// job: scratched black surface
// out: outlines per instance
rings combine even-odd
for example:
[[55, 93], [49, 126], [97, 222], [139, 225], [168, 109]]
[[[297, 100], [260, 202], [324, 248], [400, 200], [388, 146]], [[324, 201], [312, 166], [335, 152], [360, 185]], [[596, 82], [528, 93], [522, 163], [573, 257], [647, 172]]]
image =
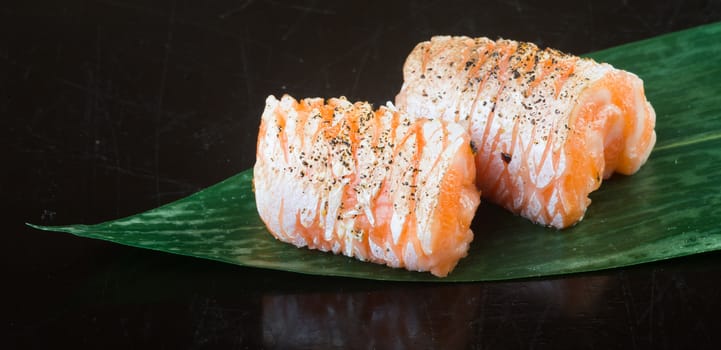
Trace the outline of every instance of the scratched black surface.
[[0, 4], [0, 183], [2, 226], [2, 342], [12, 348], [36, 348], [64, 344], [85, 348], [127, 347], [182, 348], [578, 348], [679, 348], [689, 344], [708, 349], [719, 345], [721, 293], [721, 254], [709, 254], [623, 269], [542, 280], [444, 285], [391, 283], [310, 276], [248, 268], [147, 251], [55, 233], [34, 231], [23, 226], [26, 221], [45, 224], [92, 223], [136, 213], [187, 195], [253, 165], [258, 118], [268, 94], [290, 93], [298, 97], [342, 95], [379, 104], [392, 98], [400, 86], [402, 62], [415, 43], [436, 34], [461, 34], [525, 40], [579, 54], [721, 19], [720, 1], [560, 1], [553, 5], [524, 1], [455, 2], [431, 1], [396, 2], [388, 1], [354, 2], [214, 1], [204, 5], [193, 1], [65, 0]]

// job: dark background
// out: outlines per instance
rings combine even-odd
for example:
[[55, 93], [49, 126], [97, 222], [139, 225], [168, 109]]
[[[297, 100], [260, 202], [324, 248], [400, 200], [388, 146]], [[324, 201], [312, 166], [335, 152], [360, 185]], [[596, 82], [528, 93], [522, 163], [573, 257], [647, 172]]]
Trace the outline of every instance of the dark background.
[[132, 248], [63, 234], [35, 231], [24, 226], [24, 222], [47, 224], [94, 223], [140, 212], [191, 194], [253, 165], [257, 128], [266, 95], [289, 93], [297, 97], [346, 95], [350, 100], [368, 100], [377, 105], [393, 99], [400, 87], [402, 62], [416, 43], [439, 33], [524, 40], [578, 54], [721, 20], [721, 1], [556, 1], [553, 5], [526, 1], [366, 1], [350, 4], [339, 1], [294, 2], [286, 1], [194, 1], [64, 0], [0, 4], [0, 196], [2, 260], [1, 344], [15, 348], [67, 345], [84, 348], [427, 348], [648, 348], [715, 347], [721, 339], [721, 254], [713, 253], [621, 269], [545, 279], [490, 283], [446, 284], [396, 283], [310, 276], [235, 266]]

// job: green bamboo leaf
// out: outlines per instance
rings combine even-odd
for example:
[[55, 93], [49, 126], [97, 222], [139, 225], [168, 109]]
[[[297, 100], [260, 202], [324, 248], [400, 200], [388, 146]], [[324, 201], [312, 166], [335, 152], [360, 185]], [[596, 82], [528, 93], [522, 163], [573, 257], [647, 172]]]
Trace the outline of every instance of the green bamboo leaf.
[[139, 247], [242, 265], [312, 274], [403, 281], [483, 281], [554, 275], [619, 267], [717, 250], [721, 247], [721, 113], [721, 68], [717, 58], [721, 56], [721, 22], [613, 48], [589, 55], [593, 58], [636, 73], [645, 81], [647, 96], [656, 109], [658, 143], [647, 164], [634, 177], [615, 176], [590, 196], [593, 201], [583, 221], [575, 227], [561, 231], [536, 226], [493, 205], [482, 204], [473, 225], [476, 236], [469, 253], [447, 279], [439, 279], [428, 274], [388, 268], [326, 253], [296, 248], [273, 239], [257, 215], [252, 189], [252, 170], [247, 170], [220, 183], [183, 199], [141, 214], [95, 225], [77, 225], [54, 227], [30, 225], [41, 230], [57, 231]]

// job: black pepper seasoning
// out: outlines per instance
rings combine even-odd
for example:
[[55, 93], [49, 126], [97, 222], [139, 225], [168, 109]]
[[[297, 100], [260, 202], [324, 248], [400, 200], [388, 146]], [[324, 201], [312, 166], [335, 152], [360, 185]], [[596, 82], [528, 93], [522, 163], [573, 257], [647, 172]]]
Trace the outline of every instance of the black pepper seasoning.
[[501, 158], [506, 164], [510, 163], [512, 159], [512, 155], [504, 152], [501, 152]]

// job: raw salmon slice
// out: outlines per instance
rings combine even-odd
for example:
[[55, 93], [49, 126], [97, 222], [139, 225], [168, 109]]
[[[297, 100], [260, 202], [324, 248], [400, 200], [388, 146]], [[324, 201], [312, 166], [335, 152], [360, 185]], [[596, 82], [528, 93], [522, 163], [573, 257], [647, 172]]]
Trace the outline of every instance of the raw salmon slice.
[[493, 41], [485, 38], [439, 36], [417, 45], [406, 60], [403, 71], [404, 83], [396, 99], [396, 107], [410, 115], [419, 115], [464, 123], [469, 130], [476, 150], [477, 183], [484, 197], [539, 224], [560, 228], [568, 227], [580, 221], [590, 203], [589, 194], [615, 172], [629, 175], [635, 173], [646, 161], [655, 143], [655, 112], [645, 97], [642, 81], [634, 74], [616, 69], [610, 65], [548, 49], [542, 50], [533, 44], [506, 40]]
[[362, 260], [419, 271], [428, 271], [437, 276], [446, 276], [466, 254], [473, 237], [470, 225], [481, 197], [475, 185], [475, 168], [469, 135], [464, 127], [452, 122], [424, 119], [412, 119], [400, 113], [391, 105], [374, 111], [368, 103], [351, 103], [343, 98], [324, 99], [314, 98], [297, 101], [286, 94], [279, 102], [273, 95], [267, 98], [258, 137], [257, 160], [254, 169], [254, 187], [259, 214], [271, 233], [278, 239], [296, 246], [333, 252]]

